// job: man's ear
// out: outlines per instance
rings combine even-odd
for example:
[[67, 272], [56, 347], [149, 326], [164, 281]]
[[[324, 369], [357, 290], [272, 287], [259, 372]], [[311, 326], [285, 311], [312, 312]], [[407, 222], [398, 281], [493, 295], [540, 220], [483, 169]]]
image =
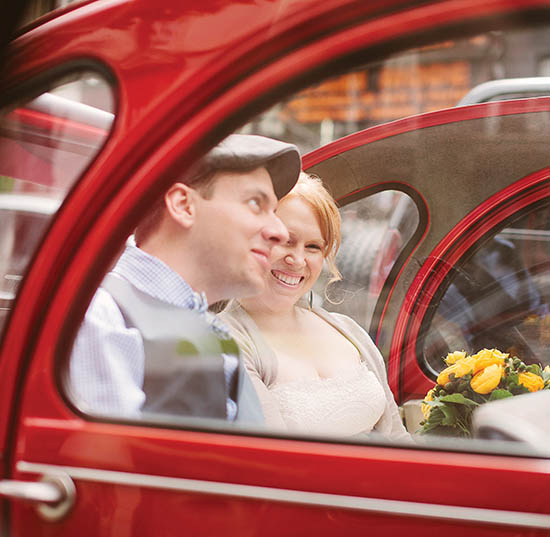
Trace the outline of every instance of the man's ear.
[[192, 226], [196, 216], [196, 198], [198, 194], [196, 190], [182, 183], [175, 183], [165, 192], [164, 199], [167, 211], [171, 218], [180, 225], [185, 228], [189, 228]]

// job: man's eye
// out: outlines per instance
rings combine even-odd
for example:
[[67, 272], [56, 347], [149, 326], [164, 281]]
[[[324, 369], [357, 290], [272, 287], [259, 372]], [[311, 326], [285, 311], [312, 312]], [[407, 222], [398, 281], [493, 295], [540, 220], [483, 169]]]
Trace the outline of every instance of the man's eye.
[[256, 198], [252, 198], [247, 201], [247, 204], [254, 210], [259, 210], [261, 207], [260, 201]]

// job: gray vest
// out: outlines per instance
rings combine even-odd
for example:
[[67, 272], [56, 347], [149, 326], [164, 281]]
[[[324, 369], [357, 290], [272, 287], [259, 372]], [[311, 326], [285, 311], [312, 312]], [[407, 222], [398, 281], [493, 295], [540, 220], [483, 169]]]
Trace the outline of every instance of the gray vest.
[[238, 347], [233, 339], [225, 340], [218, 338], [203, 317], [196, 312], [177, 307], [155, 298], [139, 290], [126, 280], [111, 273], [106, 276], [101, 285], [115, 300], [129, 328], [136, 328], [140, 333], [143, 341], [145, 357], [143, 389], [146, 397], [143, 411], [181, 416], [226, 418], [226, 401], [228, 396], [237, 401], [238, 409], [237, 420], [255, 424], [264, 423], [259, 400], [241, 361], [234, 381], [229, 388], [225, 382], [223, 353], [239, 355]]

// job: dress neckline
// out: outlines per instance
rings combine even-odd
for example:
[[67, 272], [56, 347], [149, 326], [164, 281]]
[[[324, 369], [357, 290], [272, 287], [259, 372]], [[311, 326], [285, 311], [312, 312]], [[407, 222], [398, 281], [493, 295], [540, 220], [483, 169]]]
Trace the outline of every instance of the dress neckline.
[[358, 361], [355, 366], [337, 375], [329, 377], [309, 377], [299, 378], [280, 383], [275, 383], [269, 390], [274, 390], [299, 386], [301, 387], [319, 384], [324, 385], [356, 377], [358, 373], [364, 374], [367, 373], [373, 373], [371, 372], [364, 361]]

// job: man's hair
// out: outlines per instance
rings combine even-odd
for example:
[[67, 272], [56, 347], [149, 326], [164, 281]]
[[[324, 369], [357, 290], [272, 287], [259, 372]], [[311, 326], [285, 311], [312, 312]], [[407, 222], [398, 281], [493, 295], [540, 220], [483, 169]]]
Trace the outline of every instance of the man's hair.
[[[152, 205], [136, 227], [135, 232], [135, 241], [138, 246], [152, 234], [156, 230], [165, 214], [166, 208], [164, 199], [166, 191], [164, 191], [162, 195], [156, 198]], [[210, 199], [213, 193], [215, 181], [215, 176], [218, 170], [206, 170], [203, 166], [199, 166], [176, 182], [181, 182], [195, 189], [204, 199]]]
[[[243, 169], [214, 169], [203, 164], [199, 163], [199, 165], [191, 169], [189, 173], [180, 178], [177, 182], [183, 183], [197, 191], [203, 199], [211, 199], [214, 192], [218, 173], [229, 172], [236, 172], [249, 173], [259, 166]], [[157, 198], [137, 226], [134, 233], [136, 244], [139, 246], [157, 229], [165, 214], [166, 208], [164, 198], [165, 192]]]

